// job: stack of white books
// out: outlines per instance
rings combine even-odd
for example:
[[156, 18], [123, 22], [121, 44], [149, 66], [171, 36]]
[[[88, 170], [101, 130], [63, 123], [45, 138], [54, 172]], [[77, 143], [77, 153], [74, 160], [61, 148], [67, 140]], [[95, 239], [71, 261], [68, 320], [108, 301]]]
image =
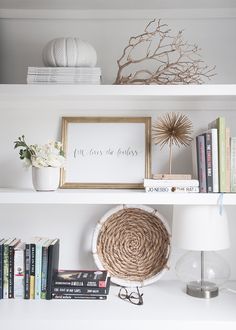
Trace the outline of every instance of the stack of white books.
[[151, 193], [198, 193], [199, 191], [199, 181], [197, 180], [189, 179], [191, 180], [185, 179], [180, 180], [150, 179], [144, 179], [144, 183], [145, 191]]
[[96, 85], [101, 84], [101, 68], [97, 67], [28, 67], [27, 82], [29, 84], [71, 84]]

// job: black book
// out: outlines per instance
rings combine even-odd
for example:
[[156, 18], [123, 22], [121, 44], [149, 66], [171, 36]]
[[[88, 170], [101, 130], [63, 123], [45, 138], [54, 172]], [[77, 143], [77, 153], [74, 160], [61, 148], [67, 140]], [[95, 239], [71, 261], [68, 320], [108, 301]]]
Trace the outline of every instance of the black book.
[[3, 297], [3, 274], [4, 258], [4, 245], [3, 245], [5, 241], [6, 240], [2, 239], [0, 241], [0, 299], [4, 298]]
[[199, 185], [199, 192], [202, 193], [206, 193], [208, 188], [207, 188], [206, 169], [206, 154], [205, 150], [206, 150], [205, 144], [206, 146], [205, 140], [205, 136], [203, 135], [198, 135], [196, 138], [197, 158], [198, 175]]
[[58, 286], [54, 286], [53, 291], [53, 293], [60, 294], [81, 294], [90, 295], [88, 294], [97, 295], [107, 295], [109, 294], [110, 284], [110, 277], [108, 277], [107, 284], [105, 288], [93, 287], [84, 287]]
[[105, 300], [107, 299], [107, 295], [90, 295], [68, 294], [60, 294], [52, 293], [52, 299], [67, 299], [74, 300], [72, 299], [79, 300]]
[[105, 288], [107, 283], [108, 275], [106, 270], [60, 270], [55, 274], [54, 281], [54, 286], [85, 287], [83, 286], [88, 287]]
[[30, 244], [26, 244], [25, 246], [24, 257], [25, 269], [24, 286], [24, 298], [26, 299], [30, 299]]
[[52, 299], [53, 283], [53, 277], [56, 272], [58, 272], [59, 260], [59, 239], [56, 239], [49, 245], [48, 250], [48, 261], [47, 280], [46, 299]]
[[18, 239], [14, 239], [9, 245], [9, 264], [8, 281], [8, 298], [14, 298], [14, 250], [15, 246], [21, 241]]

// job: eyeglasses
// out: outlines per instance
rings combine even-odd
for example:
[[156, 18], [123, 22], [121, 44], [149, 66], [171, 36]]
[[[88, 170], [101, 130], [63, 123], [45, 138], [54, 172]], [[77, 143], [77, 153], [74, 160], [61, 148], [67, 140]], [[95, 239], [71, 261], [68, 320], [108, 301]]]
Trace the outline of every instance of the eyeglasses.
[[137, 305], [143, 305], [143, 294], [140, 294], [138, 287], [136, 287], [137, 292], [131, 292], [130, 295], [125, 287], [121, 287], [119, 292], [117, 296], [123, 300], [127, 300], [126, 299], [131, 303]]

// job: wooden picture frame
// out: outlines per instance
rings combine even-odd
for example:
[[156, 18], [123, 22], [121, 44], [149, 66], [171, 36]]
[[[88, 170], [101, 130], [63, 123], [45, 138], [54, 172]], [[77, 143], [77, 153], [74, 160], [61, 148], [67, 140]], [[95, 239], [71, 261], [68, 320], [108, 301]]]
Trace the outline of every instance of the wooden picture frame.
[[143, 179], [151, 176], [151, 117], [62, 117], [62, 141], [66, 156], [66, 166], [61, 172], [60, 188], [89, 188], [94, 189], [105, 188], [114, 189], [116, 188], [139, 189], [143, 188]]

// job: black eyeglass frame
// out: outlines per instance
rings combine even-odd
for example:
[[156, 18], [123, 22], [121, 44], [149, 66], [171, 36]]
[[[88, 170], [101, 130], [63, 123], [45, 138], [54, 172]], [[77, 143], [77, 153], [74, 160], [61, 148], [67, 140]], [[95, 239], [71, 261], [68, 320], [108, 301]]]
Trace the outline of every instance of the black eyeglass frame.
[[[128, 295], [128, 291], [125, 287], [121, 287], [118, 294], [118, 297], [123, 300], [127, 300], [131, 303], [135, 305], [143, 305], [143, 293], [141, 294], [138, 287], [136, 287], [137, 292], [132, 292], [129, 294]], [[122, 289], [125, 292], [123, 293], [122, 294]], [[136, 301], [137, 299], [137, 303]]]

